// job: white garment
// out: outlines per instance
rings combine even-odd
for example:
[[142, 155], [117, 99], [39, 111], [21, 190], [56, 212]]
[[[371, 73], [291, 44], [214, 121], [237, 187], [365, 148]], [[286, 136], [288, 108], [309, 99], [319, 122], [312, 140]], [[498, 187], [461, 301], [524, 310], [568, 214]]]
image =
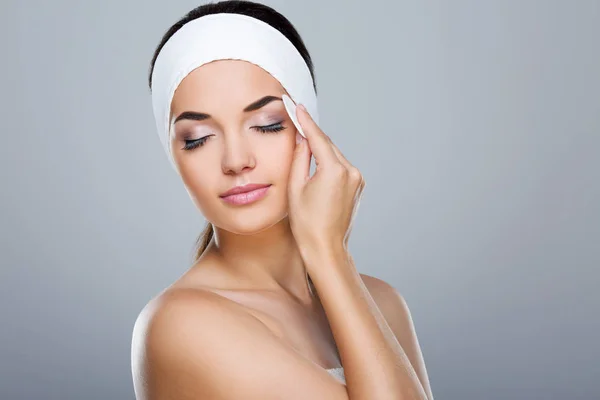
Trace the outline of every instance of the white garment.
[[345, 384], [346, 384], [345, 376], [343, 367], [338, 367], [340, 368], [336, 368], [326, 369], [329, 373]]

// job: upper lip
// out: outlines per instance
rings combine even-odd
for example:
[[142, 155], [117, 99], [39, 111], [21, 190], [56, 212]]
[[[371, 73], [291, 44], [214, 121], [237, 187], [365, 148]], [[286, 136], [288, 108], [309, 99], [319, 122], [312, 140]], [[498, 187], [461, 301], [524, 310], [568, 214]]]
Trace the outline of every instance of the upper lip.
[[249, 192], [258, 189], [270, 186], [270, 184], [246, 184], [248, 185], [241, 186], [237, 186], [221, 194], [220, 197], [224, 197], [237, 194]]

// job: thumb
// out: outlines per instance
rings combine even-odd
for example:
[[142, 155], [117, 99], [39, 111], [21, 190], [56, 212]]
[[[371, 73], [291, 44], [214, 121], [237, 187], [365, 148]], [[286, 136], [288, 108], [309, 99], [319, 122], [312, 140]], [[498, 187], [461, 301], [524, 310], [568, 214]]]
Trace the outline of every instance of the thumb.
[[310, 173], [310, 160], [311, 156], [310, 149], [307, 144], [306, 139], [302, 139], [296, 146], [293, 155], [289, 177], [289, 186], [291, 190], [296, 190], [303, 186]]

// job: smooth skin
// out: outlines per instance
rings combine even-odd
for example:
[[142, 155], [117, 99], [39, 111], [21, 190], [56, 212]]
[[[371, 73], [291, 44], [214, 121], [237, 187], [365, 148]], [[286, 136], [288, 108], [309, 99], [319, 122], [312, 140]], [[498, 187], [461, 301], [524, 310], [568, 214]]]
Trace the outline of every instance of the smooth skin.
[[[433, 399], [422, 355], [408, 307], [402, 296], [387, 282], [358, 272], [348, 249], [348, 238], [364, 185], [361, 173], [355, 168], [302, 108], [296, 113], [307, 138], [296, 145], [298, 135], [279, 97], [286, 91], [270, 74], [253, 64], [237, 60], [221, 60], [198, 67], [184, 79], [176, 91], [172, 103], [172, 154], [190, 197], [215, 229], [215, 237], [199, 261], [174, 283], [146, 305], [135, 322], [132, 341], [132, 372], [137, 400], [260, 399], [329, 399], [334, 400]], [[233, 206], [222, 201], [218, 195], [234, 186], [248, 183], [270, 183], [267, 196], [249, 205]], [[344, 366], [347, 385], [341, 383], [324, 369]], [[268, 95], [276, 99], [250, 111], [242, 111], [250, 104]], [[186, 111], [210, 115], [197, 118], [176, 120]], [[310, 158], [314, 155], [317, 166], [314, 176], [309, 177]], [[315, 284], [316, 296], [308, 289], [307, 273]], [[191, 150], [183, 147], [200, 139], [204, 144]], [[277, 132], [264, 133], [258, 127], [280, 127]]]

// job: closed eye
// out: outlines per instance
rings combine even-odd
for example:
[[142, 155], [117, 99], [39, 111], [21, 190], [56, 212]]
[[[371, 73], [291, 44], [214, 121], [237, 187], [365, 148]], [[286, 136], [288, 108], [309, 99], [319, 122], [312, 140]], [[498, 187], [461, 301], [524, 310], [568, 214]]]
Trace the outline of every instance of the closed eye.
[[212, 135], [208, 135], [199, 139], [189, 140], [184, 140], [185, 144], [185, 145], [182, 150], [191, 150], [201, 146], [204, 145], [209, 136], [213, 136]]
[[287, 128], [280, 124], [282, 123], [280, 122], [265, 126], [256, 126], [252, 128], [259, 130], [260, 132], [267, 133], [273, 133], [281, 131]]
[[[276, 133], [287, 128], [281, 124], [283, 123], [281, 122], [276, 123], [264, 126], [257, 126], [251, 127], [263, 133]], [[182, 150], [191, 150], [203, 146], [208, 138], [213, 135], [209, 135], [199, 139], [189, 140], [188, 139], [184, 140], [185, 144]]]

